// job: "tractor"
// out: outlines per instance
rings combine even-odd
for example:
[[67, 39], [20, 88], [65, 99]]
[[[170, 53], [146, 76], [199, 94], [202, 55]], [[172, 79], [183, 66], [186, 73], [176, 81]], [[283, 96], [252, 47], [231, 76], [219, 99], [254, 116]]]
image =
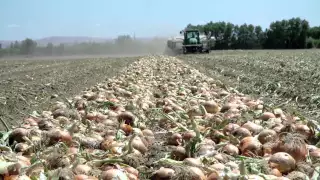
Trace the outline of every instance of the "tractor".
[[183, 31], [180, 31], [180, 36], [178, 36], [168, 39], [167, 44], [167, 51], [169, 52], [170, 50], [171, 54], [179, 54], [198, 53], [208, 53], [210, 52], [210, 48], [214, 41], [214, 39], [212, 38], [210, 33], [207, 35], [202, 34], [199, 30], [193, 29], [187, 29]]

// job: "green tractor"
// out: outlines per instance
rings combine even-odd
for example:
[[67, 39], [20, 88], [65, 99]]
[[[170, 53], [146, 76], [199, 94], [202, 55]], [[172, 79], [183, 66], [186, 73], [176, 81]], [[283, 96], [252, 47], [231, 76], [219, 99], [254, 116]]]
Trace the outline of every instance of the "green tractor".
[[175, 55], [193, 53], [208, 53], [210, 52], [210, 48], [214, 45], [215, 40], [211, 35], [210, 33], [206, 35], [202, 33], [201, 34], [199, 30], [191, 29], [187, 29], [183, 31], [180, 31], [180, 35], [172, 37], [167, 40], [167, 43], [166, 54], [171, 55]]
[[184, 54], [191, 53], [209, 53], [210, 51], [210, 40], [211, 42], [210, 34], [207, 36], [203, 34], [201, 34], [199, 30], [192, 29], [188, 29], [184, 31], [179, 32], [181, 33], [179, 34], [183, 34], [184, 39], [183, 40], [182, 47], [182, 51]]

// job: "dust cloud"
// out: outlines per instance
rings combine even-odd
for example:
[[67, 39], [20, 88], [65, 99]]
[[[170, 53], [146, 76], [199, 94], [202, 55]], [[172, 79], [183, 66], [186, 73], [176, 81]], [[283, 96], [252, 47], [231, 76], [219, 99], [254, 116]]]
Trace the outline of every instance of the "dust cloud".
[[166, 44], [167, 38], [153, 38], [133, 40], [128, 41], [112, 42], [101, 42], [97, 43], [93, 42], [86, 43], [88, 42], [81, 43], [64, 45], [63, 50], [59, 52], [58, 45], [54, 45], [53, 49], [49, 54], [46, 46], [37, 46], [34, 52], [30, 55], [15, 55], [7, 56], [0, 58], [0, 59], [11, 60], [50, 60], [54, 59], [65, 60], [77, 59], [92, 58], [97, 58], [116, 57], [114, 58], [123, 57], [137, 57], [149, 55], [160, 55], [165, 54]]

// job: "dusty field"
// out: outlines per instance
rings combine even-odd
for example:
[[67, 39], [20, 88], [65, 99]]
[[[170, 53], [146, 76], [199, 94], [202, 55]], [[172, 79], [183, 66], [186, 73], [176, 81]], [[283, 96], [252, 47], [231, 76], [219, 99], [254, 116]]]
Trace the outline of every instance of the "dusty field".
[[[137, 58], [133, 57], [122, 58], [118, 57], [106, 58], [93, 58], [75, 57], [67, 59], [60, 56], [57, 60], [47, 58], [34, 60], [30, 59], [11, 60], [1, 59], [0, 63], [0, 118], [7, 122], [10, 127], [11, 123], [15, 125], [20, 119], [33, 111], [41, 111], [46, 109], [51, 103], [61, 99], [62, 98], [68, 98], [75, 95], [86, 88], [104, 80], [108, 77], [115, 76], [118, 70], [129, 64]], [[60, 96], [54, 99], [54, 95], [58, 95]], [[3, 128], [2, 123], [0, 128]]]
[[275, 50], [273, 51], [214, 51], [208, 55], [195, 55], [181, 56], [180, 58], [198, 69], [202, 72], [217, 79], [231, 87], [235, 88], [241, 92], [263, 98], [271, 106], [279, 106], [289, 111], [302, 114], [302, 115], [316, 118], [320, 116], [320, 71], [320, 50]]

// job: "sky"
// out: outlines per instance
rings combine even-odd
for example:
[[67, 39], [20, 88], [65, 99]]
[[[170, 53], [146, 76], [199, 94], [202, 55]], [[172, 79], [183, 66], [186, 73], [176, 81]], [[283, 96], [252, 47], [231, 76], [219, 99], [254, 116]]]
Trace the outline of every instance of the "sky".
[[90, 0], [1, 0], [0, 7], [0, 40], [21, 40], [27, 38], [38, 39], [53, 36], [83, 36], [113, 38], [123, 34], [134, 34], [138, 37], [167, 36], [176, 34], [188, 24], [204, 24], [211, 21], [226, 21], [238, 24], [248, 23], [261, 26], [266, 29], [272, 21], [299, 17], [308, 20], [311, 26], [320, 26], [320, 0], [210, 0]]

